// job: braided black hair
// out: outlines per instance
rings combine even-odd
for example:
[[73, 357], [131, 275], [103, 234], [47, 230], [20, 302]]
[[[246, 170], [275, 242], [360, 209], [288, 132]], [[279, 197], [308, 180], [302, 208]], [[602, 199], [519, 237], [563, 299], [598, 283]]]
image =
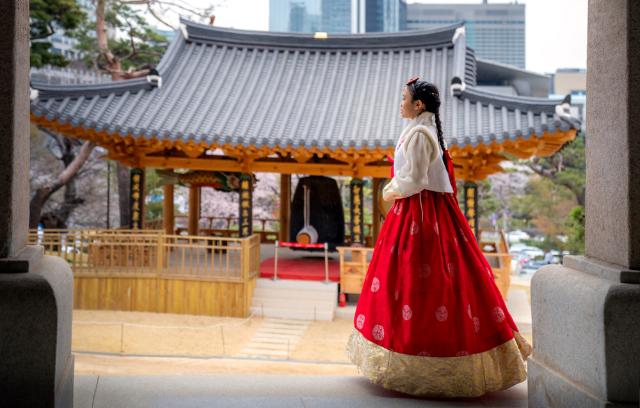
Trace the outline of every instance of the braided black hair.
[[442, 126], [439, 113], [440, 104], [441, 104], [438, 88], [433, 84], [426, 81], [418, 80], [411, 80], [407, 86], [408, 86], [413, 101], [418, 100], [422, 101], [426, 111], [434, 113], [438, 141], [443, 153], [443, 159], [446, 167], [446, 155], [444, 154], [445, 148]]

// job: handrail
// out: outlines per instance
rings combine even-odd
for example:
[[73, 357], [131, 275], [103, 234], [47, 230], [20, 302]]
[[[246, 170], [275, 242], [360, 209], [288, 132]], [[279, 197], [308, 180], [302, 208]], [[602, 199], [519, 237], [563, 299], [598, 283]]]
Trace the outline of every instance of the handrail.
[[86, 276], [105, 276], [109, 275], [126, 276], [137, 275], [199, 279], [203, 278], [236, 282], [254, 278], [259, 274], [259, 263], [260, 237], [257, 233], [245, 238], [178, 235], [167, 235], [161, 230], [110, 230], [88, 229], [47, 229], [43, 230], [31, 230], [29, 234], [29, 243], [43, 246], [46, 254], [62, 257], [70, 263], [74, 274]]

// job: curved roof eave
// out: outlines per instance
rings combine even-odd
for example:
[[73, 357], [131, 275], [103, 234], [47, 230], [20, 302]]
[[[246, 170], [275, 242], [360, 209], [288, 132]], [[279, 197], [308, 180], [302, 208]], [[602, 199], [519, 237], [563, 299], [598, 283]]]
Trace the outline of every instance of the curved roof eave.
[[[473, 85], [476, 58], [467, 46], [463, 25], [457, 25], [438, 30], [340, 35], [321, 40], [312, 38], [312, 34], [272, 33], [212, 27], [183, 20], [185, 24], [178, 32], [157, 66], [161, 78], [152, 76], [97, 85], [55, 85], [33, 84], [40, 94], [30, 103], [33, 117], [108, 133], [123, 132], [136, 138], [191, 142], [223, 140], [227, 143], [246, 146], [252, 143], [267, 148], [289, 143], [295, 146], [339, 148], [343, 146], [388, 148], [393, 146], [402, 124], [395, 113], [400, 97], [394, 87], [403, 80], [401, 73], [413, 74], [417, 71], [432, 76], [441, 90], [443, 105], [447, 111], [443, 122], [450, 145], [473, 146], [488, 141], [503, 141], [546, 131], [565, 130], [574, 127], [570, 113], [570, 102], [540, 98], [512, 97], [476, 89]], [[259, 85], [260, 110], [231, 86], [241, 73], [254, 82], [240, 81], [244, 86]], [[444, 41], [431, 49], [423, 43], [413, 49], [407, 49], [407, 38], [430, 34]], [[376, 47], [358, 42], [358, 48], [345, 52], [333, 52], [327, 45], [343, 48], [356, 38], [369, 39]], [[373, 85], [361, 93], [357, 82], [349, 79], [364, 74]], [[299, 42], [290, 52], [280, 52], [286, 43], [301, 39], [316, 46], [308, 47]], [[302, 109], [296, 98], [287, 95], [306, 95], [299, 101], [316, 100], [323, 102]], [[399, 51], [413, 57], [398, 58], [393, 51], [400, 41], [404, 50]], [[368, 98], [379, 98], [380, 104], [368, 104]], [[257, 118], [254, 122], [244, 121], [247, 115]], [[278, 84], [293, 83], [291, 90]], [[201, 61], [217, 62], [208, 65]], [[295, 66], [295, 70], [284, 69]]]
[[463, 26], [463, 22], [430, 30], [416, 30], [386, 33], [339, 34], [328, 33], [327, 38], [314, 38], [314, 33], [299, 33], [244, 30], [212, 26], [181, 18], [181, 23], [189, 41], [222, 43], [236, 45], [244, 45], [252, 47], [258, 47], [322, 49], [357, 49], [361, 50], [390, 49], [401, 49], [415, 47], [426, 47], [445, 44], [452, 44], [453, 35], [459, 27]]

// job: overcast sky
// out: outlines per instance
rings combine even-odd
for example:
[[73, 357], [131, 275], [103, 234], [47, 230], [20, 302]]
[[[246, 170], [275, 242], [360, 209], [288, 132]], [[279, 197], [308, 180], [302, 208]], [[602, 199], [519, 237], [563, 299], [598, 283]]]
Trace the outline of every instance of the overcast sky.
[[[587, 0], [520, 0], [519, 3], [526, 4], [525, 12], [526, 26], [526, 69], [543, 73], [555, 72], [556, 68], [586, 68], [587, 14]], [[223, 5], [215, 10], [216, 19], [215, 24], [224, 27], [267, 31], [269, 18], [269, 0], [222, 0]], [[480, 0], [409, 0], [408, 3], [449, 3], [453, 4], [470, 3], [480, 3]], [[190, 5], [203, 7], [213, 2], [206, 0], [188, 0]], [[489, 0], [489, 3], [514, 3], [511, 1]], [[166, 16], [174, 23], [177, 19]]]

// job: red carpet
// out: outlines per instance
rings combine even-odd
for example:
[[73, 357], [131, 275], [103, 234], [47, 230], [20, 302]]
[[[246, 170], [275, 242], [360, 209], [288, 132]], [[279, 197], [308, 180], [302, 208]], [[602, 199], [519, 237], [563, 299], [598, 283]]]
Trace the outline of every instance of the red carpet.
[[[324, 258], [308, 258], [286, 259], [279, 258], [278, 263], [278, 278], [285, 279], [308, 280], [314, 280], [323, 281], [325, 278], [325, 269]], [[274, 274], [274, 258], [268, 258], [261, 262], [260, 267], [260, 277], [265, 278], [272, 278]], [[340, 273], [339, 268], [339, 261], [329, 259], [329, 280], [339, 282]]]

